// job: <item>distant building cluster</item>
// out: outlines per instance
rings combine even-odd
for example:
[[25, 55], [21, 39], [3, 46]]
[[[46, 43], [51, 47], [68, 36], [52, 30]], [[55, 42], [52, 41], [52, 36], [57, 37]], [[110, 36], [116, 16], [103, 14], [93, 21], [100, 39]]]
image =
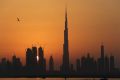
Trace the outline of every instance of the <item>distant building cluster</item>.
[[[65, 74], [78, 74], [76, 75], [83, 74], [115, 74], [120, 73], [119, 69], [115, 67], [115, 63], [114, 56], [111, 55], [110, 57], [106, 56], [105, 57], [104, 49], [104, 45], [101, 45], [100, 49], [101, 51], [101, 56], [96, 60], [92, 57], [91, 57], [89, 52], [87, 55], [88, 56], [82, 56], [81, 59], [77, 59], [76, 61], [76, 65], [74, 65], [69, 62], [69, 64], [67, 65], [65, 64], [66, 62], [67, 57], [65, 56], [63, 54], [63, 57], [65, 57], [65, 63], [63, 58], [63, 62], [61, 67], [60, 65], [60, 71], [55, 70], [54, 61], [53, 57], [51, 56], [50, 55], [49, 62], [49, 66], [48, 68], [49, 70], [46, 69], [47, 65], [46, 67], [46, 60], [44, 56], [44, 51], [42, 47], [36, 48], [38, 47], [27, 48], [26, 53], [26, 62], [25, 66], [23, 66], [19, 57], [18, 59], [15, 55], [12, 57], [12, 61], [7, 60], [6, 58], [2, 58], [0, 66], [0, 72], [2, 72], [2, 74], [7, 73], [7, 74], [10, 73], [18, 73], [25, 74], [23, 73], [30, 74], [30, 73], [37, 74], [52, 74], [56, 73]], [[37, 54], [39, 57], [38, 61], [37, 59]]]
[[115, 63], [114, 56], [111, 55], [110, 57], [106, 56], [105, 57], [104, 51], [104, 47], [102, 44], [100, 50], [101, 48], [101, 56], [96, 60], [92, 57], [91, 57], [89, 53], [88, 53], [86, 57], [84, 55], [81, 59], [77, 59], [76, 62], [76, 70], [79, 74], [79, 72], [88, 74], [92, 73], [91, 74], [97, 73], [102, 74], [114, 73], [114, 74], [120, 71], [115, 67]]
[[[44, 57], [44, 52], [42, 48], [43, 47], [41, 47], [37, 49], [37, 47], [32, 47], [32, 49], [28, 48], [26, 52], [26, 65], [28, 70], [39, 70], [41, 72], [45, 72], [46, 70], [46, 59]], [[37, 61], [37, 52], [38, 50], [39, 60], [40, 61]]]
[[[33, 73], [34, 74], [45, 74], [47, 72], [46, 68], [46, 59], [44, 57], [44, 51], [42, 47], [36, 48], [38, 47], [34, 47], [30, 48], [27, 48], [26, 51], [26, 63], [24, 67], [22, 64], [20, 58], [18, 58], [14, 55], [12, 58], [12, 61], [11, 62], [5, 58], [2, 59], [0, 66], [0, 73], [1, 71], [3, 75], [4, 74], [12, 73], [10, 74], [14, 73], [29, 74]], [[49, 63], [49, 71], [48, 71], [49, 73], [53, 73], [54, 71], [54, 61], [52, 56], [50, 56]], [[37, 54], [39, 58], [38, 60], [37, 58]]]
[[[89, 74], [98, 75], [114, 74], [118, 74], [120, 73], [119, 69], [115, 67], [115, 61], [114, 56], [111, 55], [110, 57], [106, 56], [104, 52], [104, 45], [102, 44], [100, 48], [101, 54], [101, 55], [96, 61], [93, 57], [92, 58], [88, 52], [87, 56], [83, 56], [81, 59], [77, 59], [76, 61], [76, 65], [74, 65], [70, 63], [69, 54], [69, 48], [68, 31], [68, 25], [67, 12], [66, 10], [65, 17], [65, 22], [64, 39], [63, 50], [62, 63], [59, 71], [54, 69], [55, 68], [54, 64], [54, 60], [52, 56], [50, 56], [49, 61], [49, 70], [46, 69], [46, 60], [44, 56], [44, 51], [42, 47], [36, 48], [38, 47], [32, 46], [32, 48], [27, 48], [26, 51], [26, 63], [24, 67], [22, 64], [20, 58], [18, 58], [14, 55], [11, 62], [5, 58], [4, 57], [1, 61], [0, 68], [0, 75], [4, 75], [7, 74], [12, 75], [10, 74], [19, 75], [41, 75], [57, 75], [55, 74], [62, 75], [91, 75]], [[39, 57], [39, 59], [36, 58]]]

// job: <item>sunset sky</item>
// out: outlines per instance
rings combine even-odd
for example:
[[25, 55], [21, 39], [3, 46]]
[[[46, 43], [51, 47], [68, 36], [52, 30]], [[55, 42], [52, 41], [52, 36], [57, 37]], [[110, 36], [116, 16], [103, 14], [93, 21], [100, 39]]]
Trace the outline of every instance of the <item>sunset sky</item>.
[[[70, 58], [75, 64], [75, 59], [87, 54], [88, 52], [97, 59], [100, 55], [100, 46], [102, 42], [104, 43], [105, 47], [105, 53], [110, 56], [111, 54], [114, 55], [117, 61], [115, 62], [119, 63], [120, 55], [120, 0], [66, 0], [68, 1], [62, 0], [0, 0], [0, 60], [2, 57], [6, 57], [10, 59], [11, 59], [12, 55], [15, 54], [22, 59], [22, 62], [25, 63], [25, 52], [26, 48], [30, 47], [31, 49], [32, 45], [39, 47], [40, 46], [44, 47], [45, 56], [48, 60], [51, 54], [57, 62], [61, 64], [63, 51], [63, 40], [65, 16], [65, 4], [67, 3], [68, 18], [69, 36], [69, 42]], [[17, 17], [19, 17], [21, 21], [17, 23]]]

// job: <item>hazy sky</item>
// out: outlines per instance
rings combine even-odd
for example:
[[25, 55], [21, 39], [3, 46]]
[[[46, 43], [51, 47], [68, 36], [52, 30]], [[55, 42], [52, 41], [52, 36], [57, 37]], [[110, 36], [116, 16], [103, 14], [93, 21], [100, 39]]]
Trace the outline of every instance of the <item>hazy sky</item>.
[[[63, 34], [64, 30], [65, 12], [65, 7], [66, 1], [64, 0], [0, 0], [0, 53], [0, 60], [2, 57], [6, 57], [10, 59], [13, 54], [15, 54], [19, 57], [21, 57], [23, 62], [25, 62], [25, 49], [28, 47], [32, 47], [32, 44], [37, 46], [39, 47], [40, 46], [44, 47], [45, 55], [46, 58], [48, 59], [50, 55], [53, 55], [54, 59], [59, 62], [61, 62], [62, 58], [63, 50]], [[100, 46], [102, 42], [104, 43], [105, 47], [105, 53], [108, 55], [115, 55], [116, 60], [118, 60], [120, 55], [120, 5], [120, 0], [68, 0], [67, 2], [68, 12], [69, 34], [69, 43], [70, 57], [73, 61], [71, 62], [75, 62], [75, 59], [87, 54], [90, 51], [91, 55], [97, 58], [100, 54]], [[17, 22], [17, 17], [19, 17], [21, 21], [21, 23]]]

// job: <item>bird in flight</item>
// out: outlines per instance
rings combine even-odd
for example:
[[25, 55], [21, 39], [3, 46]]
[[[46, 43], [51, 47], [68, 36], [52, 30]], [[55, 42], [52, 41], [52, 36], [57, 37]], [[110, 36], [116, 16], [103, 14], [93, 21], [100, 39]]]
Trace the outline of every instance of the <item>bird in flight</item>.
[[17, 21], [20, 22], [20, 20], [17, 16]]

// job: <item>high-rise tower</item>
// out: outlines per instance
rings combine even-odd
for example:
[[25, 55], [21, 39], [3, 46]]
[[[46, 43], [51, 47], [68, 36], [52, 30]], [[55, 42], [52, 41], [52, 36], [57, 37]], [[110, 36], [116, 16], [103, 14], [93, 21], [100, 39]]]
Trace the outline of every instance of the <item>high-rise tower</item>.
[[36, 67], [37, 63], [37, 47], [32, 47], [32, 51], [33, 57], [34, 62], [33, 62]]
[[39, 50], [39, 63], [38, 61], [39, 65], [40, 72], [43, 72], [43, 74], [46, 70], [46, 59], [44, 57], [44, 52], [42, 47], [40, 47]]
[[104, 45], [102, 43], [101, 48], [101, 58], [104, 59]]
[[49, 63], [49, 72], [52, 72], [50, 73], [54, 72], [54, 61], [52, 56], [50, 56]]
[[68, 23], [67, 14], [67, 10], [66, 8], [65, 15], [65, 27], [64, 34], [64, 38], [63, 51], [63, 61], [62, 68], [63, 72], [69, 72], [69, 54], [68, 41]]
[[[100, 47], [101, 55], [98, 61], [98, 68], [99, 66], [98, 70], [100, 73], [104, 73], [106, 69], [105, 70], [105, 65], [106, 65], [108, 61], [107, 58], [105, 59], [104, 47], [103, 43]], [[105, 62], [106, 60], [106, 64]]]

